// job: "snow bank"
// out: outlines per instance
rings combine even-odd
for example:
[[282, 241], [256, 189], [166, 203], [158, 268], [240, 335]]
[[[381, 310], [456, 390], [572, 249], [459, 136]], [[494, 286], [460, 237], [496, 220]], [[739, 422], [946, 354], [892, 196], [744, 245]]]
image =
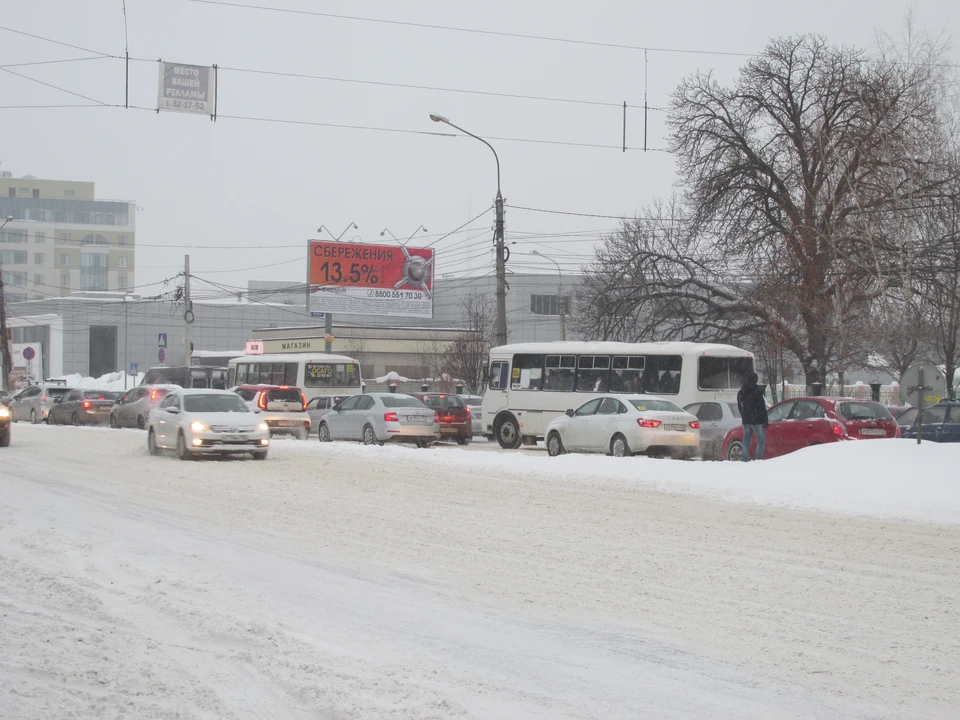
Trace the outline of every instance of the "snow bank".
[[[546, 482], [575, 480], [582, 483], [656, 489], [662, 491], [705, 496], [728, 501], [755, 503], [852, 515], [919, 520], [960, 524], [960, 445], [928, 443], [920, 444], [904, 439], [841, 442], [809, 448], [779, 458], [751, 463], [711, 462], [687, 462], [642, 457], [624, 458], [575, 454], [550, 459], [543, 451], [441, 452], [421, 461], [424, 466], [471, 468], [471, 473], [500, 477], [515, 475], [540, 477]], [[395, 447], [371, 448], [335, 443], [323, 451], [352, 456], [378, 452], [388, 454], [397, 453], [396, 462], [408, 462], [407, 448]], [[470, 449], [479, 450], [488, 444], [482, 441]]]
[[119, 372], [106, 374], [97, 378], [84, 377], [79, 374], [65, 375], [50, 379], [65, 380], [67, 385], [71, 387], [96, 390], [103, 390], [115, 392], [120, 392], [138, 385], [144, 377], [144, 373], [138, 373], [135, 377]]

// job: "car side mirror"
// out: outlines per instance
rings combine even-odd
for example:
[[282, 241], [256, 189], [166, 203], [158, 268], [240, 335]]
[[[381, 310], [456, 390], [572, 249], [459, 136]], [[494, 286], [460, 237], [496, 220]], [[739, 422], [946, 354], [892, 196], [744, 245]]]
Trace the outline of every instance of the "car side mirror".
[[573, 417], [574, 415], [575, 414], [573, 409], [568, 409], [565, 411], [565, 415], [569, 417]]
[[335, 405], [331, 408], [332, 411], [339, 412], [341, 409], [339, 404]]
[[167, 408], [168, 413], [179, 414], [180, 412], [180, 408], [176, 407], [171, 407]]

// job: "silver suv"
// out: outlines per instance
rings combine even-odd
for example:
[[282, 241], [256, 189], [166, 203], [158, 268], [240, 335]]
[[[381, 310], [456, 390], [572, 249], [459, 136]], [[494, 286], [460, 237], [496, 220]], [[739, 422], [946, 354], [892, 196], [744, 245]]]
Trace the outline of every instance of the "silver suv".
[[68, 386], [65, 381], [52, 381], [48, 380], [42, 383], [26, 387], [11, 398], [9, 405], [13, 421], [24, 421], [28, 420], [32, 423], [46, 422], [50, 411], [57, 399], [64, 398], [73, 388]]
[[175, 385], [140, 385], [124, 393], [117, 401], [110, 413], [110, 426], [114, 428], [129, 427], [146, 428], [146, 423], [151, 411], [162, 399], [167, 393], [181, 388]]

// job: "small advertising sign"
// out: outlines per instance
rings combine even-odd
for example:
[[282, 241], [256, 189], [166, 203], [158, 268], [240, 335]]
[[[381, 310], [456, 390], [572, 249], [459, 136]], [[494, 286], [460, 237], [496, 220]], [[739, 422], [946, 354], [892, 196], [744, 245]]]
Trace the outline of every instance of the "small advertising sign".
[[375, 245], [311, 241], [309, 245], [308, 270], [309, 291], [308, 304], [311, 313], [326, 312], [336, 314], [373, 315], [429, 318], [433, 316], [433, 289], [434, 251], [429, 248], [409, 248], [397, 245]]
[[214, 111], [216, 89], [213, 68], [209, 67], [166, 62], [160, 62], [158, 110], [212, 115]]

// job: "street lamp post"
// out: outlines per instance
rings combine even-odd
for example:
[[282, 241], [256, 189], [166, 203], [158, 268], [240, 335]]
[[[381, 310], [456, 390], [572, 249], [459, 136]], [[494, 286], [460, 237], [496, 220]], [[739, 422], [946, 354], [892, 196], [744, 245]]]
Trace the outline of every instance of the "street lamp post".
[[[325, 353], [332, 354], [333, 329], [332, 321], [333, 323], [332, 313], [324, 311], [325, 327]], [[332, 232], [322, 224], [317, 231], [318, 234], [325, 230], [333, 238], [335, 242], [339, 242], [345, 233], [351, 229], [359, 229], [355, 222], [351, 222], [339, 236], [333, 236]], [[309, 313], [309, 306], [307, 309]]]
[[[2, 263], [0, 263], [0, 345], [2, 345], [2, 352], [0, 352], [0, 371], [2, 371], [2, 378], [0, 378], [0, 388], [7, 389], [10, 366], [12, 362], [7, 335], [5, 292], [2, 269]], [[0, 232], [10, 222], [14, 220], [13, 216], [7, 216], [0, 226]]]
[[566, 341], [565, 322], [565, 304], [562, 281], [562, 271], [559, 263], [555, 259], [544, 254], [535, 249], [531, 253], [552, 262], [556, 265], [558, 272], [558, 307], [560, 326], [561, 340]]
[[506, 252], [504, 240], [504, 212], [500, 181], [500, 167], [498, 155], [492, 145], [484, 139], [452, 123], [446, 117], [436, 114], [430, 114], [430, 119], [435, 122], [442, 122], [467, 135], [485, 144], [493, 153], [496, 161], [497, 177], [497, 191], [495, 203], [495, 211], [496, 215], [494, 244], [496, 248], [496, 324], [495, 335], [497, 345], [505, 345], [507, 341], [506, 306], [506, 281], [505, 274]]
[[380, 236], [383, 237], [388, 234], [396, 241], [402, 245], [406, 245], [412, 240], [416, 233], [421, 231], [428, 232], [428, 231], [425, 227], [421, 225], [408, 237], [406, 241], [401, 241], [387, 228], [383, 228], [385, 229], [380, 232]]

